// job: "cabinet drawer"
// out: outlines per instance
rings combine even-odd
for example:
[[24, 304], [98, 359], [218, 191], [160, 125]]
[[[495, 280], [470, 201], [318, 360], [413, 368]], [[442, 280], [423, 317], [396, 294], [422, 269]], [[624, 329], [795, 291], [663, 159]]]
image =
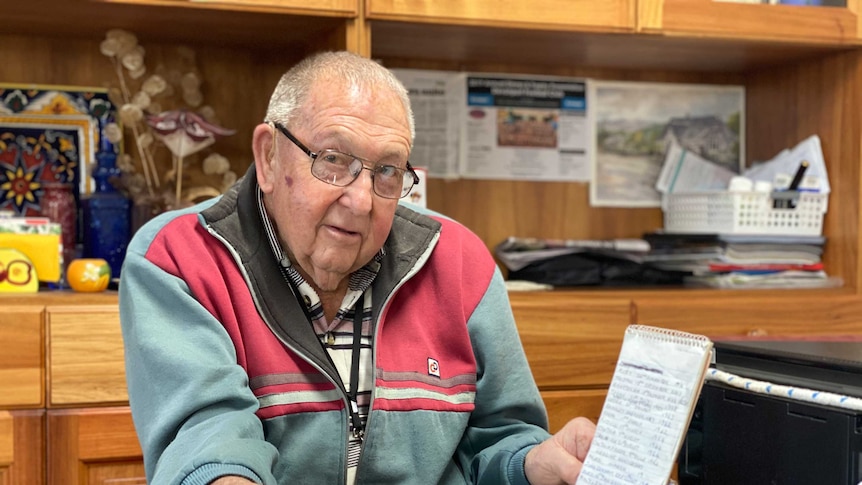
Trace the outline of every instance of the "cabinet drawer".
[[531, 2], [502, 2], [491, 0], [476, 0], [468, 1], [438, 0], [434, 1], [416, 0], [367, 0], [367, 17], [371, 19], [474, 25], [478, 26], [515, 27], [538, 26], [554, 29], [594, 30], [607, 31], [630, 31], [634, 29], [635, 17], [634, 0], [607, 0], [600, 2], [593, 0], [539, 0]]
[[570, 420], [576, 417], [585, 417], [597, 423], [607, 393], [606, 389], [591, 390], [543, 391], [541, 395], [547, 409], [549, 418], [549, 429], [551, 433], [557, 432]]
[[48, 335], [48, 406], [56, 406], [91, 403], [115, 403], [128, 401], [124, 368], [124, 355], [118, 310], [115, 305], [50, 307], [46, 308], [46, 320]]
[[543, 293], [512, 293], [510, 297], [521, 340], [534, 377], [541, 390], [566, 389], [577, 387], [607, 387], [613, 374], [626, 327], [634, 321], [634, 309], [631, 300], [624, 298], [603, 298], [596, 296], [578, 296], [565, 292]]
[[146, 485], [146, 480], [143, 465], [142, 454], [128, 406], [111, 408], [99, 408], [52, 410], [48, 412], [48, 438], [47, 455], [48, 467], [51, 472], [50, 482], [58, 484], [101, 484]]
[[0, 342], [3, 342], [3, 349], [0, 353], [0, 407], [37, 407], [43, 404], [44, 389], [43, 384], [43, 353], [42, 306], [13, 306], [4, 308], [0, 316]]

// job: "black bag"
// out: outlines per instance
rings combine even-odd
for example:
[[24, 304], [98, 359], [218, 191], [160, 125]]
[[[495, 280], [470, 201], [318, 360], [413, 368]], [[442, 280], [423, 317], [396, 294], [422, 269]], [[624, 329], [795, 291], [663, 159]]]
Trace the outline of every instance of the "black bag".
[[601, 253], [587, 251], [553, 257], [532, 263], [518, 270], [509, 272], [508, 280], [523, 280], [555, 286], [641, 286], [664, 285], [682, 285], [684, 277], [692, 274], [686, 271], [675, 271], [659, 269], [646, 264]]

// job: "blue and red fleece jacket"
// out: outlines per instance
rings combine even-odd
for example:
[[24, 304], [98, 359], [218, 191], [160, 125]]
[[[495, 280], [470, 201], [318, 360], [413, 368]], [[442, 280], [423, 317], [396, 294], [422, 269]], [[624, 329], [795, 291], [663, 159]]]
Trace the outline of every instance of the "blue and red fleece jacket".
[[[271, 250], [258, 210], [256, 177], [253, 168], [225, 195], [188, 209], [162, 214], [138, 231], [128, 249], [120, 282], [120, 307], [130, 404], [150, 484], [207, 484], [219, 476], [239, 475], [264, 484], [345, 484], [348, 416], [348, 399], [341, 379], [325, 353]], [[374, 341], [373, 346], [374, 384], [364, 442], [355, 480], [359, 484], [527, 484], [523, 469], [526, 452], [549, 436], [545, 409], [523, 353], [502, 276], [483, 242], [466, 228], [442, 216], [398, 206], [380, 270], [373, 284]]]

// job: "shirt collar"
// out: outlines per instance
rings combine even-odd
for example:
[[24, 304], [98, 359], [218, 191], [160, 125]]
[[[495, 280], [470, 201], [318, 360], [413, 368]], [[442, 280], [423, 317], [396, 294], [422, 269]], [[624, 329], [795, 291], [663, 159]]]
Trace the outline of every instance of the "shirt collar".
[[[294, 284], [298, 287], [305, 282], [290, 260], [279, 239], [277, 233], [265, 207], [262, 190], [257, 186], [257, 198], [260, 217], [272, 251], [277, 261], [288, 273]], [[380, 270], [382, 259], [385, 254], [385, 245], [377, 253], [371, 261], [350, 275], [348, 286], [348, 292], [364, 292], [371, 284]]]

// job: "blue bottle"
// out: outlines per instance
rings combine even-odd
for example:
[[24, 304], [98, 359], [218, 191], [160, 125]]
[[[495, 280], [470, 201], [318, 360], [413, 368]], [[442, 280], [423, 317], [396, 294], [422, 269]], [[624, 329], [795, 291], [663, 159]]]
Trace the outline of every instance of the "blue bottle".
[[100, 149], [96, 156], [98, 164], [92, 175], [95, 183], [95, 191], [88, 198], [82, 198], [84, 235], [84, 257], [102, 258], [107, 261], [111, 267], [112, 279], [118, 279], [130, 237], [130, 201], [110, 183], [110, 178], [119, 176], [120, 172], [116, 166], [117, 156], [112, 145], [103, 138]]

